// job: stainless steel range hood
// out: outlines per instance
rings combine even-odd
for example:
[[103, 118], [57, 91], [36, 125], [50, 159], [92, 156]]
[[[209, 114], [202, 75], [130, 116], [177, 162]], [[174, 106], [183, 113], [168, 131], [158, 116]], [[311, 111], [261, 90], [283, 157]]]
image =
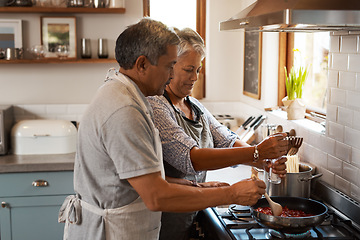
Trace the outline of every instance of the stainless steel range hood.
[[345, 30], [354, 31], [360, 31], [360, 0], [259, 0], [254, 3], [233, 17], [226, 21], [220, 22], [220, 30], [229, 30], [244, 29], [248, 31], [279, 32], [304, 31], [308, 32], [321, 31], [341, 31]]

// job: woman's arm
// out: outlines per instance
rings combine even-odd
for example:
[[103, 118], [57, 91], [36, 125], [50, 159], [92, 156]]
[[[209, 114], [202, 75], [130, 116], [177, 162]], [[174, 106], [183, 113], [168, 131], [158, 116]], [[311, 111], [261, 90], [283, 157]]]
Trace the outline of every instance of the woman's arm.
[[287, 134], [283, 133], [279, 133], [268, 137], [256, 146], [259, 154], [259, 158], [257, 159], [254, 158], [255, 146], [249, 146], [228, 148], [218, 149], [202, 149], [195, 147], [191, 148], [190, 155], [195, 171], [207, 170], [212, 170], [222, 168], [239, 164], [244, 164], [253, 166], [264, 165], [266, 164], [266, 159], [276, 159], [286, 154], [287, 150], [287, 140], [284, 140]]

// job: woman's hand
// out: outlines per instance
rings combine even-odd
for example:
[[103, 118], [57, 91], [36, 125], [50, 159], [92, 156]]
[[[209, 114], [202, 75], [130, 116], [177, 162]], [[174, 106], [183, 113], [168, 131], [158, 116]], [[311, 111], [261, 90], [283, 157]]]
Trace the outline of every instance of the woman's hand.
[[277, 159], [287, 154], [288, 148], [288, 141], [286, 138], [287, 134], [285, 133], [277, 133], [266, 138], [261, 142], [257, 145], [257, 147], [259, 154], [259, 158], [260, 160], [269, 159]]
[[267, 171], [269, 171], [270, 166], [271, 167], [274, 174], [278, 174], [281, 178], [285, 177], [286, 172], [287, 174], [286, 167], [286, 163], [287, 159], [286, 156], [282, 156], [281, 158], [271, 161], [267, 161], [267, 167], [264, 169]]

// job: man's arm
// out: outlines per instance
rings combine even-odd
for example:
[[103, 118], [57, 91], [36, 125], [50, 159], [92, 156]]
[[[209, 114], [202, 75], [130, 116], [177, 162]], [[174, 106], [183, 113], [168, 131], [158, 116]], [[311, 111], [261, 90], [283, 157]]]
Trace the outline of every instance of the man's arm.
[[258, 200], [265, 192], [265, 183], [260, 180], [255, 180], [247, 179], [234, 184], [230, 186], [211, 188], [203, 188], [169, 183], [162, 178], [160, 172], [157, 172], [128, 179], [129, 182], [139, 194], [148, 208], [153, 211], [186, 212], [201, 210], [210, 207], [227, 204], [232, 204], [251, 205], [255, 204]]

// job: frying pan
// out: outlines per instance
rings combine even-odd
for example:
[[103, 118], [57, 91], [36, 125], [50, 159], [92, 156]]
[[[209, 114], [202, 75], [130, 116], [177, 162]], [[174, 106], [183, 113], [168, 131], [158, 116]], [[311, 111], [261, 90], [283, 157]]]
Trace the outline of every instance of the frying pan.
[[317, 201], [305, 198], [295, 197], [287, 197], [271, 196], [272, 200], [282, 205], [283, 207], [287, 206], [290, 210], [301, 210], [305, 212], [314, 215], [307, 217], [286, 217], [274, 216], [261, 213], [255, 210], [259, 207], [269, 207], [268, 201], [264, 198], [261, 198], [255, 205], [251, 207], [251, 212], [254, 218], [261, 226], [281, 231], [285, 233], [303, 233], [307, 231], [313, 227], [321, 224], [324, 220], [326, 216], [328, 209], [325, 205]]

